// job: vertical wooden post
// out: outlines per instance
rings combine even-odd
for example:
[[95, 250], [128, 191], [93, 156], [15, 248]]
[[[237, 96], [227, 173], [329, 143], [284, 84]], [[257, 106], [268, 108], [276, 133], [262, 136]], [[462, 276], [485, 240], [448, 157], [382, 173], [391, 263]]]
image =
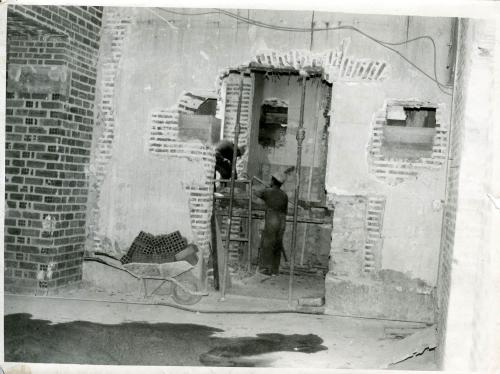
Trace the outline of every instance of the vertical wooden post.
[[302, 78], [302, 91], [299, 124], [296, 137], [297, 141], [297, 158], [295, 172], [296, 170], [295, 190], [293, 212], [292, 241], [290, 255], [290, 268], [289, 287], [288, 304], [290, 308], [292, 305], [293, 279], [294, 272], [295, 252], [297, 233], [298, 203], [299, 199], [300, 185], [301, 170], [302, 144], [305, 137], [304, 123], [304, 111], [306, 91], [306, 83], [307, 75], [305, 72], [301, 72]]
[[242, 103], [243, 83], [244, 72], [240, 72], [239, 93], [235, 130], [233, 146], [232, 172], [231, 177], [230, 192], [229, 207], [226, 240], [224, 248], [224, 261], [223, 276], [221, 284], [221, 300], [225, 300], [225, 296], [228, 272], [228, 261], [230, 241], [231, 237], [232, 215], [234, 192], [236, 168], [236, 164], [238, 151], [238, 143], [240, 128], [240, 116]]

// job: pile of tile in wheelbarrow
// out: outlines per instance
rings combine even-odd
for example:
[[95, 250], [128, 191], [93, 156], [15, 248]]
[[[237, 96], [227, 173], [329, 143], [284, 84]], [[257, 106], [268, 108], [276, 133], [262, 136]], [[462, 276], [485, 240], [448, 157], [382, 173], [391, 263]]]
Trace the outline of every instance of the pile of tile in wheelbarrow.
[[198, 250], [196, 246], [192, 244], [188, 244], [186, 239], [182, 237], [179, 231], [164, 235], [153, 235], [149, 233], [141, 231], [132, 243], [126, 255], [123, 256], [120, 261], [123, 264], [134, 262], [135, 263], [161, 263], [172, 262], [181, 260], [185, 260], [194, 265], [198, 260], [196, 253]]

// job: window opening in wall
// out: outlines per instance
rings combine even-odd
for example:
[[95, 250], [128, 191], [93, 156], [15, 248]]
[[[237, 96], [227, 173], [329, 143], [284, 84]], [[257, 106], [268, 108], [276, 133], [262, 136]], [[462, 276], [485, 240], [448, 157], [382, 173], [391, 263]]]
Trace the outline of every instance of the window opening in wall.
[[259, 126], [259, 133], [258, 142], [264, 147], [281, 147], [285, 145], [286, 139], [286, 134], [288, 119], [288, 103], [282, 100], [281, 99], [265, 99], [261, 107], [261, 112]]
[[393, 106], [389, 106], [387, 110], [387, 126], [404, 126], [409, 127], [432, 128], [436, 128], [436, 108], [426, 107], [421, 107], [419, 108], [415, 107]]
[[383, 139], [381, 149], [383, 155], [390, 158], [405, 159], [417, 159], [432, 156], [432, 152], [436, 128], [436, 107], [426, 106], [397, 104], [387, 105], [386, 122], [383, 131]]
[[217, 99], [213, 98], [208, 98], [210, 99], [207, 99], [196, 109], [195, 114], [198, 115], [209, 115], [216, 116]]
[[194, 96], [202, 102], [193, 107], [189, 113], [179, 113], [178, 138], [182, 141], [190, 141], [196, 139], [200, 140], [205, 144], [216, 144], [220, 139], [220, 120], [215, 117], [217, 105], [217, 99], [211, 97], [205, 98]]

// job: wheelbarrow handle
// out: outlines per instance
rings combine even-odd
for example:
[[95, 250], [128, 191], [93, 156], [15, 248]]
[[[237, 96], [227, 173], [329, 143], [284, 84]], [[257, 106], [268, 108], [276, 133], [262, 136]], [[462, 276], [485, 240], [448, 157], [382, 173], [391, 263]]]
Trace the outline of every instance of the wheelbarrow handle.
[[185, 287], [182, 283], [178, 282], [175, 278], [169, 277], [159, 277], [147, 276], [149, 277], [144, 277], [141, 279], [145, 279], [162, 280], [169, 281], [173, 283], [184, 291], [194, 296], [208, 296], [209, 294], [208, 292], [192, 291]]

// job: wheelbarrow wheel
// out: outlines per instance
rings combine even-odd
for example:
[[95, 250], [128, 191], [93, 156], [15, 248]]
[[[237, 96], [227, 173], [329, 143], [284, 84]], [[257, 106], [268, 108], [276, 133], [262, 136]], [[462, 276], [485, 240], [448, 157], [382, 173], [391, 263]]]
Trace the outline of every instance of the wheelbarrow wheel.
[[[197, 303], [201, 300], [202, 296], [200, 295], [193, 295], [183, 289], [177, 285], [175, 285], [173, 290], [172, 295], [173, 300], [179, 304], [186, 305], [192, 305]], [[197, 292], [198, 288], [196, 280], [192, 277], [187, 277], [183, 279], [178, 279], [178, 282], [182, 284], [186, 289], [193, 292]]]

